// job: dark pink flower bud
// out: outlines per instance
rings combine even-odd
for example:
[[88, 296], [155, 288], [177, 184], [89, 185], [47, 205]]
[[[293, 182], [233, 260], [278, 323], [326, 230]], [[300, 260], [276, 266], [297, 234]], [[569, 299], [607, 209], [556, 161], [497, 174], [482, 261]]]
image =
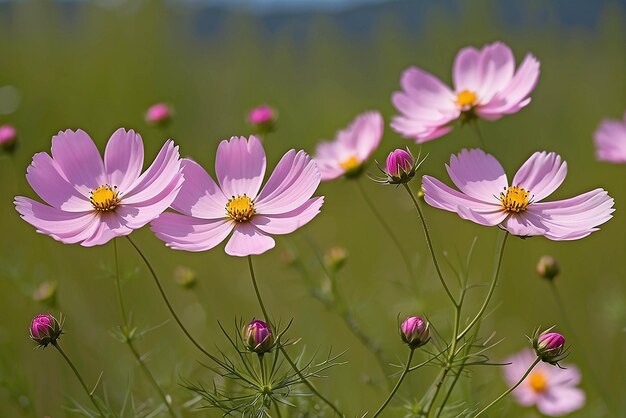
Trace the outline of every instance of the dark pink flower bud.
[[248, 115], [248, 121], [255, 129], [255, 133], [264, 134], [271, 132], [274, 130], [277, 117], [276, 112], [270, 107], [266, 105], [262, 105], [255, 108], [250, 111]]
[[397, 149], [388, 154], [386, 161], [386, 170], [387, 174], [391, 177], [396, 177], [400, 178], [403, 174], [405, 175], [410, 173], [413, 167], [414, 163], [414, 159], [410, 153], [403, 149]]
[[274, 346], [274, 337], [270, 326], [266, 323], [260, 320], [253, 320], [251, 323], [244, 327], [243, 332], [243, 340], [247, 349], [258, 354], [264, 354], [271, 351]]
[[170, 121], [173, 113], [171, 108], [167, 104], [163, 103], [157, 103], [152, 106], [147, 110], [145, 119], [148, 124], [164, 126]]
[[57, 319], [52, 315], [48, 313], [38, 315], [32, 320], [30, 328], [30, 338], [42, 347], [46, 347], [49, 344], [56, 342], [62, 333], [61, 325]]
[[0, 148], [8, 151], [12, 150], [16, 143], [17, 137], [17, 131], [14, 126], [9, 124], [5, 124], [0, 126]]
[[429, 324], [419, 316], [412, 316], [414, 317], [409, 317], [402, 323], [400, 328], [402, 340], [412, 348], [416, 348], [426, 344], [429, 340]]
[[560, 361], [566, 357], [565, 342], [565, 338], [560, 334], [556, 332], [550, 332], [552, 328], [551, 328], [540, 334], [536, 332], [532, 340], [534, 349], [537, 355], [542, 361], [555, 365]]

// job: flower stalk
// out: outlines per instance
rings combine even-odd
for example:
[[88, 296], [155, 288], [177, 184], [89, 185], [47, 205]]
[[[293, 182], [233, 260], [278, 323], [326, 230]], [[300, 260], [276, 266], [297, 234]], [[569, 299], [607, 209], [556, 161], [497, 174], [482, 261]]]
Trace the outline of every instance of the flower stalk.
[[409, 347], [409, 354], [406, 362], [405, 367], [396, 384], [387, 398], [377, 411], [373, 416], [373, 418], [378, 417], [387, 406], [390, 402], [398, 390], [402, 383], [404, 379], [411, 369], [410, 367], [413, 356], [415, 351], [415, 347]]

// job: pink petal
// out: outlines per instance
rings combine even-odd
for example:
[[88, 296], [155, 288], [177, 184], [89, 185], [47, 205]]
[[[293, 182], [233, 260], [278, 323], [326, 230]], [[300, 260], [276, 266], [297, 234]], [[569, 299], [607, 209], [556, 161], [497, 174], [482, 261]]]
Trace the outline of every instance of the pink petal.
[[286, 213], [303, 205], [313, 194], [319, 185], [321, 177], [315, 162], [303, 151], [290, 150], [281, 159], [255, 202], [256, 213], [265, 215]]
[[586, 399], [585, 394], [581, 389], [567, 386], [555, 386], [548, 389], [548, 390], [540, 395], [537, 400], [537, 408], [542, 414], [550, 416], [562, 416], [584, 407]]
[[417, 104], [424, 105], [425, 107], [449, 109], [453, 108], [456, 97], [450, 88], [433, 75], [416, 67], [411, 67], [402, 74], [400, 83], [403, 89]]
[[480, 103], [487, 103], [510, 83], [514, 75], [515, 67], [515, 59], [511, 50], [508, 46], [500, 42], [484, 46], [481, 52], [480, 67], [481, 85], [477, 93]]
[[196, 252], [209, 250], [221, 243], [230, 233], [234, 226], [234, 223], [228, 219], [212, 219], [208, 220], [195, 218], [188, 216], [169, 212], [162, 214], [156, 219], [151, 222], [151, 228], [158, 238], [165, 242], [167, 246], [173, 249]]
[[384, 123], [382, 116], [379, 112], [366, 112], [356, 117], [348, 128], [348, 132], [345, 144], [348, 149], [352, 150], [359, 161], [362, 162], [366, 161], [378, 146], [383, 135]]
[[486, 226], [494, 226], [503, 222], [509, 214], [500, 207], [492, 207], [488, 209], [479, 209], [466, 207], [459, 205], [457, 212], [462, 219], [468, 220]]
[[206, 219], [218, 219], [223, 218], [226, 214], [226, 205], [228, 199], [210, 175], [206, 172], [204, 168], [194, 161], [189, 159], [182, 159], [182, 166], [184, 182], [172, 206], [177, 211], [194, 217]]
[[507, 231], [513, 235], [523, 237], [537, 236], [544, 235], [548, 232], [549, 228], [542, 222], [542, 218], [536, 214], [528, 210], [518, 213], [511, 213], [509, 217], [504, 222], [504, 226]]
[[480, 72], [480, 66], [481, 52], [473, 47], [467, 47], [460, 50], [455, 59], [453, 66], [453, 81], [456, 91], [468, 90], [476, 93], [480, 87], [482, 79]]
[[519, 187], [523, 188], [531, 194], [533, 202], [538, 202], [552, 193], [561, 185], [567, 174], [567, 163], [561, 160], [560, 156], [553, 152], [549, 153], [545, 152], [535, 152], [521, 167], [515, 175], [512, 184]]
[[52, 206], [65, 211], [74, 212], [83, 212], [92, 210], [92, 206], [88, 198], [82, 194], [68, 182], [57, 163], [46, 153], [41, 152], [34, 155], [31, 163], [28, 167], [26, 177], [33, 190], [45, 201]]
[[87, 196], [89, 192], [106, 183], [106, 178], [104, 174], [104, 165], [102, 159], [96, 146], [88, 134], [81, 130], [74, 131], [67, 130], [58, 134], [52, 138], [51, 154], [53, 158], [64, 173], [66, 179], [80, 191], [83, 195]]
[[345, 161], [351, 157], [350, 151], [340, 141], [327, 141], [319, 143], [316, 149], [315, 157], [314, 159], [318, 167], [322, 181], [328, 181], [339, 177], [344, 174], [346, 170], [340, 166], [341, 162]]
[[100, 221], [97, 228], [91, 236], [81, 243], [82, 246], [89, 247], [105, 244], [111, 240], [117, 237], [129, 235], [133, 230], [121, 222], [121, 219], [117, 212], [104, 213], [100, 214]]
[[238, 256], [259, 255], [271, 249], [275, 246], [275, 242], [273, 238], [265, 234], [249, 222], [236, 224], [233, 234], [226, 245], [225, 250], [226, 253], [232, 256]]
[[549, 368], [550, 374], [550, 383], [555, 385], [562, 386], [574, 386], [580, 384], [582, 377], [580, 370], [576, 366], [569, 364], [563, 366], [563, 369], [559, 368]]
[[594, 139], [596, 147], [597, 159], [615, 163], [626, 163], [626, 121], [604, 120], [594, 134]]
[[122, 196], [122, 204], [134, 204], [149, 201], [159, 194], [173, 182], [177, 183], [182, 174], [179, 156], [178, 146], [175, 146], [172, 140], [167, 140], [163, 146], [154, 161], [150, 166], [130, 187]]
[[91, 236], [98, 227], [100, 223], [98, 213], [94, 211], [86, 212], [67, 212], [45, 205], [28, 198], [19, 196], [15, 198], [15, 205], [16, 209], [24, 220], [35, 227], [38, 232], [51, 236], [53, 238], [66, 244], [71, 244], [83, 241]]
[[119, 190], [123, 192], [127, 191], [139, 176], [143, 167], [144, 155], [143, 143], [140, 135], [131, 130], [127, 132], [121, 127], [111, 137], [106, 147], [104, 157], [105, 171], [108, 178], [108, 183], [112, 186], [117, 186]]
[[507, 189], [508, 183], [507, 177], [500, 163], [491, 155], [479, 149], [466, 150], [464, 149], [457, 155], [451, 155], [450, 164], [446, 167], [451, 179], [458, 188], [466, 194], [479, 200], [489, 202], [495, 202], [499, 201], [498, 195]]
[[250, 136], [249, 140], [243, 137], [232, 137], [229, 141], [223, 140], [218, 147], [216, 159], [216, 173], [218, 181], [223, 191], [227, 197], [246, 195], [253, 200], [257, 195], [264, 177], [266, 166], [266, 159], [265, 152], [259, 140], [255, 136]]
[[305, 225], [320, 213], [320, 209], [324, 201], [324, 197], [318, 197], [309, 200], [299, 207], [289, 212], [275, 215], [255, 215], [251, 222], [260, 230], [268, 234], [288, 234]]
[[[481, 201], [457, 191], [451, 188], [433, 177], [427, 176], [423, 176], [422, 185], [425, 201], [430, 205], [437, 208], [457, 213], [461, 217], [490, 227], [502, 221], [487, 215], [501, 211], [501, 206], [497, 204]], [[467, 208], [479, 214], [483, 214], [486, 216], [473, 217], [471, 211], [467, 212]], [[496, 223], [491, 223], [497, 220]]]

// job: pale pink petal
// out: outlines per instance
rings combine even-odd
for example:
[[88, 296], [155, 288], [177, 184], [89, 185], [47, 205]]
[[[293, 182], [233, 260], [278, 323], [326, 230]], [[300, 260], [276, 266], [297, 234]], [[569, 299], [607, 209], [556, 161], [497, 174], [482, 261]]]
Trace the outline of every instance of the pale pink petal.
[[196, 252], [209, 250], [221, 243], [229, 234], [235, 225], [231, 220], [225, 218], [221, 219], [199, 219], [184, 215], [169, 212], [162, 214], [156, 219], [151, 222], [151, 228], [157, 237], [166, 243], [167, 246], [173, 249]]
[[520, 168], [515, 175], [513, 179], [512, 185], [520, 187], [528, 191], [531, 195], [532, 202], [538, 202], [552, 193], [561, 185], [567, 174], [567, 163], [561, 160], [560, 156], [553, 152], [549, 153], [545, 152], [535, 152]]
[[596, 147], [596, 154], [598, 159], [614, 163], [626, 163], [626, 121], [604, 120], [594, 134], [594, 139]]
[[480, 71], [480, 66], [481, 52], [473, 47], [467, 47], [460, 50], [455, 59], [453, 66], [453, 83], [455, 87], [455, 90], [459, 92], [465, 90], [476, 92], [479, 90], [481, 84], [482, 78]]
[[[495, 204], [478, 200], [451, 188], [433, 177], [423, 175], [422, 186], [425, 201], [430, 205], [437, 208], [457, 213], [461, 217], [487, 226], [491, 226], [495, 225], [501, 221], [501, 214], [496, 217], [485, 215], [499, 212], [502, 209], [499, 203]], [[467, 208], [486, 216], [473, 217], [468, 216]]]
[[208, 219], [218, 219], [223, 218], [226, 214], [226, 206], [228, 199], [210, 175], [206, 172], [204, 168], [194, 161], [187, 159], [182, 159], [182, 166], [184, 183], [172, 205], [174, 209], [181, 213], [199, 218]]
[[279, 214], [288, 212], [301, 206], [311, 197], [319, 185], [321, 177], [315, 162], [303, 151], [290, 150], [280, 160], [255, 202], [255, 209], [258, 214]]
[[491, 207], [488, 209], [479, 209], [466, 207], [462, 205], [459, 205], [457, 212], [461, 218], [486, 226], [494, 226], [503, 222], [509, 215], [509, 213], [505, 211], [500, 207]]
[[139, 176], [143, 167], [144, 155], [144, 149], [141, 136], [132, 130], [126, 131], [120, 127], [111, 137], [106, 147], [104, 157], [105, 170], [108, 180], [108, 184], [112, 186], [117, 186], [119, 191], [126, 192]]
[[433, 75], [416, 67], [411, 67], [402, 74], [400, 83], [404, 91], [411, 96], [414, 101], [419, 105], [423, 105], [426, 107], [449, 109], [453, 107], [456, 97], [451, 89], [447, 86], [439, 79]]
[[169, 185], [173, 182], [177, 183], [181, 173], [181, 162], [179, 156], [178, 146], [175, 146], [172, 140], [167, 140], [163, 146], [154, 161], [150, 166], [130, 187], [128, 191], [122, 190], [121, 196], [123, 204], [133, 204], [147, 201], [157, 196]]
[[357, 116], [348, 129], [349, 133], [346, 146], [354, 151], [357, 158], [360, 162], [366, 161], [378, 146], [383, 135], [384, 123], [382, 116], [379, 112], [367, 112]]
[[315, 157], [314, 159], [318, 167], [321, 177], [321, 181], [327, 181], [332, 180], [341, 176], [345, 173], [345, 169], [340, 164], [353, 156], [343, 143], [336, 141], [326, 141], [320, 143], [316, 148]]
[[91, 191], [106, 183], [106, 178], [104, 172], [104, 165], [102, 159], [96, 146], [88, 134], [81, 130], [73, 131], [68, 130], [60, 132], [52, 138], [52, 144], [51, 149], [52, 157], [62, 170], [68, 182], [78, 189], [85, 197]]
[[495, 203], [499, 201], [499, 194], [507, 189], [508, 184], [507, 177], [500, 163], [491, 155], [479, 149], [466, 150], [464, 149], [457, 155], [451, 155], [450, 164], [446, 166], [448, 172], [452, 181], [461, 191], [470, 196], [483, 201]]
[[271, 249], [275, 246], [275, 240], [248, 222], [236, 224], [232, 235], [225, 247], [225, 252], [232, 256], [238, 256], [259, 255]]
[[114, 238], [129, 235], [133, 230], [122, 223], [117, 211], [113, 212], [103, 213], [99, 214], [100, 220], [97, 228], [91, 236], [81, 243], [82, 246], [89, 247], [105, 244]]
[[51, 236], [53, 238], [66, 244], [71, 244], [83, 241], [91, 236], [97, 228], [100, 223], [98, 214], [94, 211], [84, 212], [68, 212], [45, 205], [25, 197], [19, 196], [15, 198], [15, 206], [21, 217], [27, 222], [35, 227], [37, 232]]
[[511, 50], [508, 46], [500, 42], [484, 46], [481, 51], [480, 66], [479, 73], [480, 71], [481, 84], [477, 92], [479, 103], [487, 103], [510, 83], [514, 75], [515, 67], [515, 59]]
[[530, 211], [527, 210], [519, 213], [511, 213], [509, 217], [504, 222], [504, 226], [507, 231], [513, 235], [524, 237], [545, 235], [550, 228], [544, 224], [541, 217]]
[[57, 163], [46, 153], [42, 152], [34, 155], [31, 163], [28, 167], [26, 177], [33, 190], [45, 201], [52, 206], [65, 211], [74, 212], [81, 212], [93, 210], [89, 198], [82, 194], [68, 182]]
[[299, 207], [289, 212], [275, 215], [255, 215], [251, 221], [258, 229], [268, 234], [287, 234], [293, 232], [307, 223], [320, 213], [320, 209], [324, 201], [324, 197], [318, 197], [309, 200]]
[[228, 141], [224, 140], [219, 144], [216, 157], [216, 175], [222, 190], [227, 197], [237, 197], [245, 194], [252, 199], [256, 197], [261, 186], [265, 172], [266, 166], [266, 159], [265, 152], [259, 140], [255, 136], [250, 136], [249, 140], [243, 137], [233, 137]]
[[550, 416], [563, 416], [581, 408], [585, 405], [586, 398], [584, 392], [579, 388], [567, 386], [551, 386], [548, 390], [539, 396], [536, 403], [538, 409], [542, 414]]
[[574, 386], [580, 384], [582, 377], [580, 370], [575, 366], [571, 364], [566, 364], [562, 368], [554, 367], [549, 369], [549, 380], [551, 385], [559, 385]]

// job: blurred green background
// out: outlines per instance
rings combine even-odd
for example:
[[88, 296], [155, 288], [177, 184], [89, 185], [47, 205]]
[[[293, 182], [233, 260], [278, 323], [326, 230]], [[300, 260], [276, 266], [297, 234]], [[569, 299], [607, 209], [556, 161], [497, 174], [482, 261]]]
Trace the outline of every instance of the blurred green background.
[[[183, 155], [193, 157], [212, 172], [218, 140], [251, 132], [244, 119], [248, 109], [266, 102], [279, 111], [278, 130], [265, 140], [270, 168], [290, 148], [312, 149], [321, 138], [329, 139], [363, 110], [379, 109], [388, 123], [394, 112], [389, 95], [399, 88], [400, 73], [415, 64], [449, 81], [454, 56], [460, 47], [502, 40], [510, 45], [519, 61], [529, 51], [539, 57], [542, 73], [530, 107], [497, 123], [481, 123], [487, 150], [496, 155], [510, 175], [536, 150], [558, 151], [569, 164], [569, 176], [553, 198], [562, 198], [604, 186], [616, 200], [614, 218], [589, 238], [573, 242], [552, 242], [542, 238], [509, 240], [499, 287], [481, 333], [505, 339], [489, 353], [494, 362], [528, 345], [526, 338], [536, 326], [565, 325], [547, 283], [535, 276], [535, 264], [542, 254], [554, 255], [563, 269], [556, 282], [579, 341], [566, 362], [582, 366], [588, 404], [573, 417], [615, 416], [605, 410], [600, 393], [605, 393], [623, 412], [625, 399], [626, 253], [626, 218], [621, 209], [626, 197], [625, 167], [596, 162], [591, 134], [603, 117], [620, 118], [626, 106], [626, 29], [623, 3], [594, 2], [597, 16], [585, 12], [586, 2], [392, 2], [375, 5], [353, 10], [263, 14], [218, 8], [201, 11], [198, 4], [151, 2], [56, 4], [42, 0], [0, 4], [0, 85], [13, 85], [22, 97], [17, 111], [0, 116], [0, 123], [13, 123], [19, 131], [19, 146], [14, 155], [0, 160], [0, 320], [0, 417], [77, 416], [66, 409], [73, 399], [89, 404], [69, 368], [52, 349], [35, 350], [27, 334], [31, 316], [46, 309], [31, 296], [42, 281], [58, 282], [58, 306], [51, 310], [67, 317], [62, 345], [90, 383], [103, 371], [102, 384], [112, 405], [120, 407], [128, 389], [138, 405], [156, 397], [125, 346], [110, 336], [109, 330], [120, 323], [110, 271], [114, 268], [112, 244], [90, 249], [58, 243], [21, 221], [11, 202], [16, 194], [35, 197], [23, 176], [34, 152], [49, 151], [51, 138], [58, 130], [83, 128], [102, 150], [111, 133], [120, 126], [141, 132], [149, 162], [167, 137], [174, 137]], [[321, 216], [294, 235], [277, 238], [277, 248], [256, 259], [257, 275], [269, 309], [276, 318], [295, 321], [288, 334], [310, 353], [346, 350], [347, 365], [332, 370], [318, 386], [352, 417], [376, 408], [386, 396], [385, 379], [374, 358], [349, 331], [342, 320], [313, 298], [298, 272], [284, 261], [286, 251], [295, 248], [321, 284], [324, 277], [313, 255], [339, 245], [349, 250], [349, 260], [339, 275], [339, 285], [356, 320], [396, 364], [407, 354], [397, 334], [397, 315], [426, 314], [446, 339], [450, 333], [452, 312], [434, 273], [422, 234], [407, 196], [393, 187], [381, 187], [363, 177], [364, 186], [411, 254], [416, 273], [410, 279], [394, 246], [374, 218], [352, 182], [340, 180], [319, 187], [326, 200]], [[171, 252], [145, 228], [132, 235], [154, 265], [183, 320], [205, 346], [228, 347], [217, 323], [260, 316], [244, 260], [227, 256], [221, 246], [207, 253]], [[197, 363], [201, 358], [171, 320], [138, 342], [158, 380], [179, 407], [194, 397], [179, 386], [181, 376], [210, 384], [212, 375]], [[470, 271], [472, 284], [489, 282], [499, 230], [480, 227], [446, 212], [425, 208], [438, 253], [447, 253], [453, 264], [465, 256], [475, 236], [478, 240]], [[128, 243], [120, 241], [123, 289], [137, 324], [149, 328], [170, 318], [147, 272]], [[487, 402], [506, 388], [498, 368], [482, 367], [462, 379], [452, 401]], [[465, 127], [422, 148], [430, 155], [422, 170], [446, 180], [444, 165], [453, 151], [479, 145], [473, 130]], [[419, 399], [438, 372], [433, 366], [411, 374], [385, 416], [411, 416], [406, 406]], [[144, 110], [158, 100], [174, 106], [176, 117], [165, 131], [145, 125]], [[539, 416], [534, 409], [521, 408], [509, 397], [493, 412], [495, 416]], [[181, 264], [197, 272], [198, 285], [190, 291], [174, 282], [174, 269]], [[375, 158], [381, 161], [392, 148], [410, 144], [388, 128]], [[466, 315], [474, 313], [485, 290], [471, 290]], [[578, 6], [583, 20], [562, 18]], [[186, 412], [184, 416], [220, 416], [219, 412]], [[601, 382], [594, 385], [588, 374], [592, 367]], [[591, 361], [585, 366], [583, 351]]]

